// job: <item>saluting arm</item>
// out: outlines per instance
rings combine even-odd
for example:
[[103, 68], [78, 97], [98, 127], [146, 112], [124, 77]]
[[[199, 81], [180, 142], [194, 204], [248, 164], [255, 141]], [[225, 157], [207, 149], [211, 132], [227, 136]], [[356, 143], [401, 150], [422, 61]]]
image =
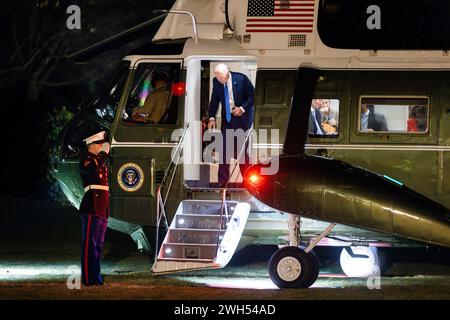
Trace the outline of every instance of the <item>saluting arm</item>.
[[108, 156], [110, 149], [110, 145], [108, 142], [104, 142], [102, 146], [100, 150], [100, 151], [96, 157], [99, 166], [103, 164], [106, 160]]

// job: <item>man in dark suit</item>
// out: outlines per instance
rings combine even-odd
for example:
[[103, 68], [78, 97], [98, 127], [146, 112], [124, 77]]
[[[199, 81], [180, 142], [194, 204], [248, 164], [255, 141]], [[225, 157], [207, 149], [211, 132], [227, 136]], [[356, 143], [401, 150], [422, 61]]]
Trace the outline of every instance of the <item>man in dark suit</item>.
[[[241, 129], [245, 132], [252, 128], [253, 120], [254, 88], [250, 80], [244, 74], [230, 71], [228, 66], [223, 63], [219, 63], [214, 69], [215, 78], [213, 80], [213, 89], [209, 109], [209, 116], [208, 129], [216, 128], [216, 115], [220, 101], [222, 106], [221, 117], [221, 129], [223, 140], [223, 145], [219, 167], [218, 177], [220, 186], [225, 186], [229, 179], [229, 166], [231, 157], [238, 158], [240, 150], [237, 150], [237, 138], [232, 141], [228, 141], [229, 144], [233, 143], [233, 150], [232, 154], [227, 154], [226, 150], [227, 140], [226, 130], [233, 130]], [[249, 163], [249, 158], [247, 152], [247, 144], [243, 153], [244, 153], [244, 159], [238, 159], [241, 173], [243, 175]]]
[[387, 122], [384, 115], [379, 113], [375, 113], [373, 109], [373, 105], [361, 104], [361, 121], [360, 128], [362, 132], [373, 131], [388, 131]]

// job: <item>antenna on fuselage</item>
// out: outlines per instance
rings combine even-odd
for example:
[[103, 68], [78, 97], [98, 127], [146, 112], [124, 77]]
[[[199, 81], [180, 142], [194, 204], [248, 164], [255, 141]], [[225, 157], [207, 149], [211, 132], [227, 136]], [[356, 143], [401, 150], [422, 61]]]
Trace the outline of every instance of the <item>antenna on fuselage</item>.
[[152, 12], [157, 13], [159, 12], [169, 14], [167, 13], [179, 14], [183, 14], [188, 15], [191, 17], [193, 28], [195, 43], [198, 44], [198, 37], [197, 22], [195, 17], [192, 13], [188, 11], [174, 10], [155, 10]]

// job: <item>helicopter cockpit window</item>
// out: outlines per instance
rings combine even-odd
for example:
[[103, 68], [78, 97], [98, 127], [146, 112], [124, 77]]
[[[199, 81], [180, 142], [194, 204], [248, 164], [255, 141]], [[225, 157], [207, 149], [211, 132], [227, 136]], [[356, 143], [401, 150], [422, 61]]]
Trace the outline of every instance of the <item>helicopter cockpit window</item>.
[[99, 117], [111, 123], [114, 121], [115, 114], [118, 106], [127, 76], [129, 72], [129, 63], [123, 63], [113, 78], [113, 80], [105, 87], [100, 96], [93, 100], [90, 109]]
[[323, 136], [330, 137], [336, 137], [339, 133], [339, 99], [313, 99], [312, 101], [309, 119], [309, 127], [308, 132], [309, 136], [314, 136], [319, 137]]
[[167, 124], [176, 124], [178, 116], [178, 96], [173, 94], [173, 86], [179, 83], [180, 71], [180, 65], [176, 63], [141, 63], [138, 67], [135, 74], [126, 107], [122, 116], [123, 123], [132, 124], [156, 125]]
[[360, 99], [359, 116], [359, 131], [363, 133], [385, 132], [404, 133], [413, 133], [418, 134], [428, 132], [429, 104], [429, 99], [426, 97], [372, 97], [363, 97]]

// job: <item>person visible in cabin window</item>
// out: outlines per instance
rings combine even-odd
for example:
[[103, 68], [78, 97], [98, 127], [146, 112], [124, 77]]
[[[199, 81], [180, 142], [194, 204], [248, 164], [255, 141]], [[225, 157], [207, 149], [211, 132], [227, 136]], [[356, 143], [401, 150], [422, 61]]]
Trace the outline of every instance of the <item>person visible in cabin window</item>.
[[361, 109], [360, 130], [361, 132], [380, 131], [388, 131], [387, 122], [384, 115], [380, 113], [374, 113], [374, 107], [375, 106], [363, 103], [361, 105]]
[[321, 101], [321, 99], [313, 99], [312, 102], [310, 111], [309, 122], [309, 131], [308, 133], [312, 135], [325, 135], [326, 133], [325, 129], [322, 126], [322, 121], [323, 123], [322, 116], [320, 110], [322, 106]]
[[338, 112], [331, 108], [331, 100], [329, 99], [319, 99], [320, 109], [320, 110], [322, 117], [322, 126], [326, 134], [330, 135], [334, 135], [338, 133], [338, 119], [339, 117]]
[[146, 98], [144, 103], [142, 107], [140, 106], [133, 108], [132, 113], [132, 119], [135, 121], [140, 122], [159, 123], [166, 110], [166, 108], [169, 102], [169, 98], [170, 94], [168, 88], [170, 81], [169, 75], [165, 72], [158, 72], [153, 75], [151, 80], [151, 84], [154, 89]]
[[415, 106], [410, 106], [409, 114], [409, 118], [407, 121], [407, 131], [410, 132], [426, 132], [427, 130], [427, 111], [426, 106], [422, 106], [419, 105]]

